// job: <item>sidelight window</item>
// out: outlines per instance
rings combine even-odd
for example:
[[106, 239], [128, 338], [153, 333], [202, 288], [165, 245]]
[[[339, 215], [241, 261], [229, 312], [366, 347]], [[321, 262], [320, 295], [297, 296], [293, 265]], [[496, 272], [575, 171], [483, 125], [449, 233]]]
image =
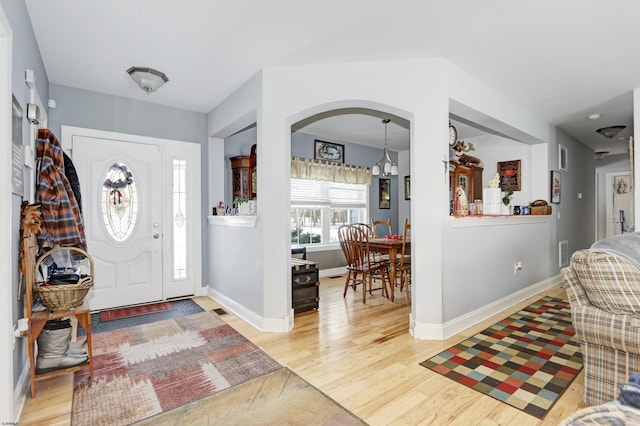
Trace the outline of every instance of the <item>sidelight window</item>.
[[173, 257], [173, 275], [174, 279], [187, 279], [187, 217], [185, 216], [187, 196], [186, 178], [187, 174], [187, 161], [174, 159], [173, 162]]

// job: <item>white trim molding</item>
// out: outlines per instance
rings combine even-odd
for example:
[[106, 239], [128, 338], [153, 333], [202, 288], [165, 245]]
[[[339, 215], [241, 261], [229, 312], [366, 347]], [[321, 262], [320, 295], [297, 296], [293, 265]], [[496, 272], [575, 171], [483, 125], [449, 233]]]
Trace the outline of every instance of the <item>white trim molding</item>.
[[209, 287], [208, 290], [208, 296], [226, 309], [242, 319], [255, 328], [263, 332], [288, 333], [293, 329], [294, 321], [293, 309], [291, 313], [282, 319], [270, 318], [264, 318], [251, 311], [219, 292]]
[[[0, 6], [0, 140], [4, 141], [5, 154], [1, 156], [4, 166], [0, 166], [2, 173], [0, 180], [1, 199], [6, 200], [0, 206], [0, 214], [1, 234], [7, 236], [12, 235], [12, 183], [11, 179], [12, 167], [12, 153], [11, 149], [12, 129], [12, 52], [13, 32], [11, 26], [2, 6]], [[0, 297], [2, 301], [0, 307], [0, 363], [3, 367], [0, 376], [0, 405], [0, 422], [17, 424], [20, 409], [14, 396], [14, 362], [16, 343], [13, 332], [12, 284], [8, 284], [13, 282], [12, 273], [16, 268], [15, 264], [16, 254], [11, 253], [12, 244], [3, 244], [0, 248], [0, 282], [4, 284]]]
[[211, 216], [207, 216], [208, 223], [212, 225], [232, 227], [248, 227], [255, 228], [257, 223], [257, 216], [224, 216], [226, 215], [215, 216], [209, 215]]
[[488, 318], [516, 305], [533, 296], [543, 291], [560, 283], [563, 278], [559, 275], [550, 278], [537, 283], [466, 314], [442, 324], [424, 323], [415, 322], [413, 316], [410, 316], [410, 333], [414, 338], [424, 340], [445, 340]]

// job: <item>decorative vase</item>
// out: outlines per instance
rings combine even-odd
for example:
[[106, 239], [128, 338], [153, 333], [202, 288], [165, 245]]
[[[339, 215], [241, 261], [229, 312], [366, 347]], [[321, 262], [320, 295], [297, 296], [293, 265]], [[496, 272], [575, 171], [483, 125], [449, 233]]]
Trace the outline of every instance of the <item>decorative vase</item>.
[[244, 215], [249, 215], [250, 209], [248, 202], [242, 202], [237, 205], [239, 215], [246, 216]]
[[511, 209], [510, 205], [501, 204], [501, 215], [511, 215]]

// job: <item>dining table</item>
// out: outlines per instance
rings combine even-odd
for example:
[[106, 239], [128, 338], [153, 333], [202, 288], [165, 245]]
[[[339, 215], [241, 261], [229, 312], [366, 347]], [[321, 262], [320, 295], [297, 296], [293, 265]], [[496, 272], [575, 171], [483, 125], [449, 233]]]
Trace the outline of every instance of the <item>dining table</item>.
[[[378, 237], [376, 238], [371, 238], [368, 240], [369, 250], [382, 253], [388, 254], [390, 263], [390, 269], [389, 274], [391, 285], [390, 298], [392, 302], [394, 299], [394, 295], [396, 271], [396, 261], [399, 254], [401, 253], [403, 241], [402, 237], [398, 238]], [[410, 248], [411, 242], [411, 238], [407, 237], [406, 243], [407, 245], [407, 249]]]

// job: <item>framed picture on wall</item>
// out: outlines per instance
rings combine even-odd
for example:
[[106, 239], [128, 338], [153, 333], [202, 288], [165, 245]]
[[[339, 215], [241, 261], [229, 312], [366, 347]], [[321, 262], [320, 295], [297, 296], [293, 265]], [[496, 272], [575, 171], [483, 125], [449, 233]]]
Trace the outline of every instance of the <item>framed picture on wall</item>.
[[390, 209], [390, 179], [379, 178], [379, 209]]
[[410, 200], [411, 196], [410, 187], [410, 176], [405, 176], [404, 179], [404, 196], [405, 200]]
[[498, 172], [500, 180], [500, 187], [502, 192], [515, 191], [521, 191], [521, 160], [511, 160], [509, 161], [498, 162]]
[[344, 145], [335, 143], [327, 142], [319, 140], [314, 140], [314, 159], [319, 160], [326, 160], [340, 163], [344, 163]]
[[561, 200], [561, 172], [552, 170], [550, 178], [550, 197], [551, 203], [559, 204]]

